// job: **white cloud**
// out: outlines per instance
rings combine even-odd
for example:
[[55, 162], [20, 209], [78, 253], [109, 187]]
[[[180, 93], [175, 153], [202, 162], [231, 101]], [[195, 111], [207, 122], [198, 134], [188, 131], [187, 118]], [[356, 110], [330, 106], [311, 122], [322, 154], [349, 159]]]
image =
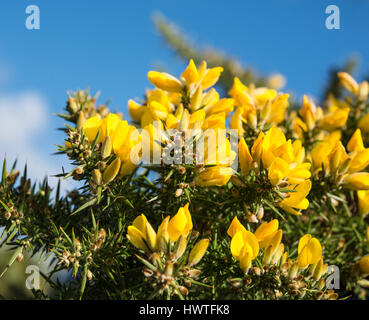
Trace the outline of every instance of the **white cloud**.
[[0, 143], [10, 144], [17, 143], [21, 143], [27, 140], [44, 129], [46, 123], [47, 113], [47, 109], [45, 99], [39, 94], [35, 92], [22, 92], [17, 94], [5, 96], [0, 96]]
[[[42, 180], [47, 174], [50, 186], [55, 186], [58, 180], [49, 176], [61, 172], [56, 162], [61, 159], [50, 154], [49, 148], [42, 148], [48, 133], [52, 128], [48, 128], [48, 118], [51, 114], [48, 109], [46, 100], [40, 93], [32, 91], [24, 91], [13, 94], [0, 94], [0, 157], [1, 161], [6, 151], [10, 166], [17, 157], [18, 161], [17, 169], [22, 170], [26, 162], [29, 174], [32, 179]], [[66, 181], [63, 185], [64, 190], [71, 188], [71, 184]]]

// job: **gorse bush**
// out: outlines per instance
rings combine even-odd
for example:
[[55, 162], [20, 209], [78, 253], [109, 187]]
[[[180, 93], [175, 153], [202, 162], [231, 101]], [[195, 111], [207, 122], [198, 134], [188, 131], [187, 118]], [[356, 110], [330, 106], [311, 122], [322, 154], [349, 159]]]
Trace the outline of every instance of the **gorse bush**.
[[[65, 112], [58, 115], [67, 121], [65, 143], [58, 146], [58, 153], [68, 157], [74, 169], [56, 176], [80, 181], [80, 188], [62, 196], [59, 185], [53, 193], [46, 181], [39, 185], [29, 180], [26, 168], [21, 176], [15, 165], [10, 169], [4, 159], [0, 191], [1, 225], [5, 226], [2, 243], [10, 246], [15, 251], [5, 271], [27, 251], [32, 253], [43, 252], [42, 258], [52, 257], [50, 272], [42, 275], [52, 289], [51, 293], [41, 289], [33, 289], [35, 298], [92, 299], [333, 299], [353, 297], [365, 299], [369, 285], [369, 230], [366, 218], [369, 212], [369, 148], [365, 148], [369, 135], [369, 86], [367, 81], [358, 83], [346, 72], [337, 73], [341, 85], [347, 90], [341, 98], [329, 93], [323, 107], [316, 106], [312, 99], [305, 96], [299, 110], [289, 107], [289, 95], [267, 87], [247, 86], [236, 77], [226, 97], [221, 97], [214, 87], [223, 71], [223, 67], [208, 68], [205, 61], [198, 66], [191, 60], [179, 79], [164, 72], [149, 71], [148, 78], [155, 88], [147, 90], [142, 101], [129, 100], [127, 107], [132, 121], [123, 120], [122, 115], [111, 113], [106, 105], [99, 105], [87, 90], [69, 94]], [[70, 271], [71, 278], [60, 282], [57, 276], [61, 270]]]

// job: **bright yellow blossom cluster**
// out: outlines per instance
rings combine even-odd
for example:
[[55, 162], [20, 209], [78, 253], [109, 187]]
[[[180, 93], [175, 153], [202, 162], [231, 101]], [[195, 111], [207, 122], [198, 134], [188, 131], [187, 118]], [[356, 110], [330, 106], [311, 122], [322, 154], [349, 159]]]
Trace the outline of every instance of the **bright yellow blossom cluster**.
[[246, 273], [250, 267], [253, 260], [258, 256], [260, 249], [264, 249], [263, 260], [263, 264], [267, 265], [270, 264], [279, 264], [280, 260], [285, 261], [287, 256], [284, 252], [284, 246], [281, 242], [282, 238], [282, 230], [278, 230], [278, 220], [275, 219], [269, 222], [265, 222], [260, 225], [254, 233], [247, 230], [239, 221], [236, 216], [232, 221], [232, 222], [227, 231], [228, 235], [232, 238], [230, 247], [233, 257], [240, 262], [240, 267]]
[[248, 87], [241, 82], [236, 76], [234, 82], [229, 94], [234, 100], [236, 108], [234, 113], [231, 118], [230, 125], [230, 129], [237, 129], [242, 137], [246, 131], [245, 126], [256, 132], [258, 132], [263, 129], [266, 125], [277, 125], [285, 119], [285, 111], [289, 104], [288, 102], [289, 94], [278, 94], [276, 90], [263, 87], [255, 88], [254, 84]]
[[[102, 144], [102, 158], [104, 159], [110, 156], [112, 151], [113, 151], [116, 156], [116, 161], [111, 168], [112, 173], [105, 180], [112, 180], [115, 176], [117, 171], [122, 175], [128, 174], [136, 167], [137, 163], [132, 162], [131, 156], [132, 150], [135, 146], [139, 147], [138, 142], [139, 144], [140, 137], [137, 130], [134, 126], [129, 125], [127, 121], [122, 121], [117, 114], [109, 113], [106, 118], [101, 119], [101, 117], [97, 115], [87, 119], [83, 126], [83, 132], [90, 142], [93, 142], [97, 137], [97, 142]], [[136, 149], [137, 157], [140, 150]]]
[[298, 257], [296, 263], [291, 260], [287, 261], [288, 256], [283, 243], [281, 243], [283, 234], [282, 230], [278, 229], [279, 223], [277, 219], [272, 220], [269, 222], [264, 222], [258, 227], [254, 233], [250, 232], [241, 224], [236, 216], [227, 230], [227, 234], [232, 237], [230, 248], [233, 257], [240, 262], [240, 266], [243, 272], [247, 273], [251, 266], [253, 260], [257, 258], [261, 249], [264, 249], [263, 254], [262, 265], [282, 265], [287, 262], [289, 264], [289, 278], [294, 279], [300, 270], [302, 271], [311, 264], [310, 273], [317, 282], [327, 271], [328, 265], [323, 263], [322, 252], [322, 248], [320, 242], [309, 234], [302, 236], [299, 241], [298, 248]]
[[272, 127], [266, 134], [260, 133], [251, 148], [251, 153], [243, 137], [239, 143], [239, 158], [242, 175], [246, 180], [251, 170], [260, 175], [263, 169], [267, 170], [267, 175], [269, 183], [275, 188], [289, 189], [293, 192], [283, 192], [287, 195], [277, 201], [277, 205], [289, 212], [298, 215], [300, 214], [299, 209], [306, 209], [310, 203], [306, 198], [311, 188], [311, 183], [309, 179], [311, 175], [310, 170], [310, 163], [306, 162], [305, 157], [305, 149], [302, 147], [300, 139], [295, 141], [287, 140], [283, 132], [277, 127]]
[[[147, 131], [151, 139], [143, 141], [143, 149], [151, 149], [151, 158], [154, 152], [164, 156], [164, 164], [166, 152], [174, 143], [176, 130], [180, 135], [184, 149], [181, 153], [180, 159], [189, 164], [201, 164], [205, 167], [197, 167], [195, 183], [200, 186], [221, 186], [228, 182], [233, 172], [230, 166], [235, 157], [235, 152], [231, 150], [230, 142], [222, 132], [226, 130], [226, 119], [233, 110], [235, 100], [226, 98], [220, 99], [217, 91], [213, 88], [209, 89], [216, 83], [223, 69], [222, 67], [208, 68], [205, 61], [197, 68], [192, 59], [186, 69], [178, 79], [166, 73], [151, 71], [148, 74], [149, 81], [157, 88], [147, 92], [147, 97], [144, 105], [139, 105], [131, 99], [128, 103], [128, 108], [132, 119], [140, 124], [142, 128]], [[203, 154], [194, 152], [193, 147], [200, 144], [201, 137]], [[169, 137], [163, 134], [163, 130], [169, 130]], [[191, 142], [190, 146], [186, 145], [189, 140]]]
[[[120, 206], [120, 200], [128, 205], [127, 239], [140, 252], [136, 256], [145, 265], [143, 272], [153, 290], [153, 297], [167, 293], [167, 298], [174, 294], [182, 297], [188, 294], [200, 273], [195, 267], [206, 254], [229, 264], [233, 276], [240, 273], [238, 266], [234, 266], [232, 257], [239, 262], [243, 277], [241, 282], [233, 279], [233, 289], [237, 290], [243, 285], [245, 296], [255, 280], [257, 286], [266, 288], [261, 297], [300, 297], [336, 299], [338, 295], [324, 286], [329, 265], [323, 261], [323, 248], [328, 262], [336, 262], [337, 250], [342, 250], [342, 256], [352, 249], [354, 240], [360, 241], [359, 256], [349, 259], [347, 268], [352, 268], [357, 276], [367, 277], [369, 273], [369, 260], [362, 236], [369, 212], [369, 129], [369, 84], [365, 81], [358, 83], [347, 73], [338, 73], [341, 85], [350, 93], [345, 98], [329, 95], [322, 108], [310, 97], [304, 95], [300, 110], [290, 107], [289, 95], [272, 89], [243, 83], [236, 77], [227, 95], [222, 98], [214, 87], [223, 71], [222, 67], [208, 68], [205, 61], [197, 67], [192, 59], [178, 79], [168, 73], [151, 71], [147, 75], [154, 88], [146, 91], [145, 100], [140, 104], [132, 100], [128, 101], [129, 114], [138, 129], [116, 114], [105, 112], [82, 112], [83, 107], [73, 107], [73, 118], [77, 128], [69, 128], [67, 141], [65, 147], [78, 166], [74, 175], [81, 180], [87, 177], [91, 193], [96, 194], [108, 210], [115, 203]], [[151, 219], [160, 225], [156, 231], [143, 213], [137, 217], [136, 203], [144, 199], [149, 206], [153, 203]], [[209, 251], [209, 239], [197, 240], [198, 233], [193, 231], [193, 224], [189, 204], [202, 217], [194, 225], [212, 236], [212, 245]], [[227, 241], [218, 241], [226, 232], [231, 237], [228, 251]], [[172, 218], [163, 208], [179, 208]], [[149, 180], [151, 171], [158, 175], [154, 183]], [[223, 223], [234, 217], [226, 231]], [[345, 212], [345, 216], [331, 215], [340, 212], [337, 208]], [[142, 174], [133, 170], [137, 167], [143, 167]], [[210, 279], [205, 275], [203, 286]], [[85, 208], [95, 200], [90, 198]], [[249, 222], [244, 227], [241, 218]], [[127, 177], [115, 180], [118, 175]], [[283, 211], [291, 214], [285, 218]], [[118, 183], [124, 180], [124, 187]], [[369, 240], [369, 226], [366, 235]], [[324, 239], [323, 246], [318, 239]], [[345, 224], [351, 225], [343, 230]]]
[[179, 209], [176, 215], [171, 218], [168, 216], [163, 220], [156, 233], [144, 214], [137, 217], [127, 229], [127, 238], [136, 248], [143, 251], [146, 255], [148, 259], [137, 256], [148, 268], [144, 270], [144, 274], [149, 278], [153, 287], [158, 289], [157, 293], [161, 295], [164, 290], [172, 290], [180, 296], [188, 294], [188, 288], [190, 279], [195, 278], [200, 274], [200, 270], [192, 268], [203, 258], [209, 244], [209, 239], [203, 239], [197, 242], [188, 253], [189, 235], [193, 227], [191, 215], [189, 211], [189, 203]]

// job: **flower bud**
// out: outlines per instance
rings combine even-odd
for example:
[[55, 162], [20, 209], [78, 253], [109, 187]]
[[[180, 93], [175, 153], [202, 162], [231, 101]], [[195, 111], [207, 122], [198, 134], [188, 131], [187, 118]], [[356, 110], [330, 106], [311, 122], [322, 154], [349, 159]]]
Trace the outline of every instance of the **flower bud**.
[[187, 238], [183, 233], [178, 240], [177, 239], [174, 251], [175, 257], [176, 260], [180, 258], [182, 256], [186, 249], [187, 243]]
[[346, 89], [355, 95], [358, 93], [359, 87], [359, 86], [355, 80], [351, 75], [346, 72], [339, 72], [338, 75], [340, 82]]
[[201, 105], [202, 97], [203, 96], [201, 86], [199, 86], [191, 98], [191, 107], [192, 111], [196, 111]]
[[77, 130], [79, 131], [83, 128], [84, 124], [86, 121], [84, 114], [81, 110], [78, 115], [78, 117], [76, 125]]
[[316, 264], [313, 275], [314, 280], [318, 281], [321, 277], [323, 273], [324, 266], [323, 265], [323, 259], [321, 258]]
[[93, 275], [91, 271], [89, 269], [87, 272], [87, 276], [88, 280], [90, 280], [91, 281], [93, 277]]
[[92, 172], [92, 176], [93, 182], [97, 185], [101, 185], [102, 181], [102, 175], [100, 170], [96, 169], [95, 168]]
[[260, 119], [263, 121], [267, 121], [270, 116], [271, 112], [271, 104], [272, 106], [271, 100], [268, 100], [266, 104], [262, 109], [260, 113]]
[[202, 239], [204, 240], [200, 240], [193, 248], [190, 253], [188, 261], [188, 264], [190, 267], [195, 265], [201, 260], [205, 253], [209, 244], [209, 239]]
[[368, 99], [369, 91], [369, 83], [366, 81], [364, 81], [359, 84], [358, 93], [358, 99], [361, 101], [366, 101]]
[[180, 122], [178, 126], [178, 130], [180, 131], [184, 131], [188, 129], [190, 118], [189, 112], [186, 108], [183, 112]]
[[186, 287], [182, 286], [178, 286], [178, 288], [182, 295], [188, 295], [189, 291]]
[[368, 275], [369, 273], [369, 255], [366, 255], [360, 259], [358, 263], [359, 267], [359, 269], [360, 273], [364, 275]]
[[76, 113], [78, 111], [78, 107], [76, 102], [75, 99], [69, 96], [68, 101], [68, 106], [70, 110], [72, 113]]
[[21, 262], [23, 260], [24, 256], [22, 252], [20, 252], [17, 257], [18, 258], [16, 258], [18, 262]]
[[167, 262], [164, 273], [165, 273], [166, 276], [172, 276], [173, 272], [173, 264], [171, 262]]
[[294, 262], [290, 268], [288, 276], [291, 279], [295, 279], [297, 275], [299, 267], [299, 265], [297, 261], [295, 262]]
[[247, 119], [247, 123], [251, 128], [256, 129], [257, 125], [257, 118], [256, 113], [255, 111], [251, 111], [249, 112], [248, 112], [246, 117]]
[[263, 219], [264, 213], [264, 209], [262, 205], [260, 205], [260, 206], [257, 213], [257, 218], [259, 221]]
[[365, 279], [361, 279], [356, 282], [360, 285], [360, 286], [365, 288], [369, 288], [369, 280]]
[[112, 149], [112, 142], [110, 136], [107, 136], [104, 141], [104, 142], [102, 146], [101, 153], [102, 159], [104, 159], [110, 156]]
[[183, 189], [179, 188], [175, 191], [175, 197], [178, 197], [182, 195], [183, 193]]

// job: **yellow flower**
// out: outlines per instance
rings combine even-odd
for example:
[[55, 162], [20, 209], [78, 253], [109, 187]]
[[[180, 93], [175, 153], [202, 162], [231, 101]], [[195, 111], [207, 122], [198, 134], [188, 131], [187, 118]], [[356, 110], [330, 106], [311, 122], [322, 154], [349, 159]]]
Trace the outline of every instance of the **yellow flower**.
[[277, 230], [277, 231], [273, 233], [269, 239], [268, 238], [265, 247], [263, 259], [263, 264], [268, 264], [273, 261], [271, 260], [273, 259], [280, 260], [275, 257], [276, 253], [278, 255], [276, 256], [283, 254], [284, 246], [285, 245], [281, 244], [282, 236], [283, 233], [282, 230]]
[[183, 241], [181, 245], [180, 241], [176, 245], [177, 248], [176, 253], [178, 254], [177, 258], [182, 255], [187, 243], [186, 238], [192, 229], [192, 219], [188, 209], [189, 203], [179, 209], [176, 215], [170, 219], [169, 216], [164, 219], [158, 229], [157, 234], [154, 230], [143, 214], [137, 217], [128, 228], [127, 237], [131, 243], [139, 249], [143, 250], [147, 253], [159, 250], [160, 251], [167, 252], [169, 241], [175, 242], [179, 239]]
[[222, 186], [226, 184], [229, 180], [231, 177], [233, 173], [233, 169], [230, 167], [217, 166], [213, 166], [207, 168], [196, 176], [195, 180], [195, 184], [199, 186]]
[[207, 68], [207, 65], [205, 61], [201, 63], [198, 69], [197, 69], [195, 64], [193, 60], [191, 59], [187, 67], [183, 73], [182, 72], [181, 79], [186, 83], [187, 87], [191, 90], [193, 86], [200, 85], [201, 89], [205, 90], [214, 85], [218, 80], [223, 70], [222, 67]]
[[[198, 89], [195, 93], [193, 97], [194, 101], [192, 101], [196, 104], [192, 105], [191, 104], [192, 111], [198, 110], [197, 109], [201, 106], [205, 106], [209, 108], [219, 102], [219, 93], [213, 88], [208, 91], [209, 92], [199, 94], [200, 90], [202, 93], [202, 90]], [[199, 100], [197, 102], [197, 104], [195, 100]], [[201, 100], [200, 98], [201, 95]]]
[[257, 87], [259, 88], [254, 88], [250, 90], [253, 97], [255, 101], [257, 106], [263, 106], [269, 101], [271, 101], [275, 99], [277, 95], [277, 94], [276, 90], [267, 88], [265, 87]]
[[337, 128], [342, 127], [344, 126], [347, 120], [350, 110], [350, 108], [344, 108], [342, 109], [336, 108], [333, 110], [331, 110], [331, 112], [324, 116], [319, 123], [319, 126], [324, 129], [328, 131], [331, 131]]
[[280, 158], [275, 158], [272, 162], [268, 170], [268, 177], [270, 182], [275, 186], [279, 184], [284, 178], [288, 176], [290, 170], [289, 166], [287, 162]]
[[101, 141], [104, 141], [107, 136], [109, 136], [114, 140], [115, 131], [121, 121], [120, 117], [116, 114], [111, 113], [101, 121], [101, 130], [100, 135]]
[[311, 151], [310, 155], [312, 162], [314, 170], [319, 171], [321, 170], [322, 165], [324, 165], [324, 168], [328, 169], [329, 167], [329, 161], [330, 155], [335, 147], [336, 145], [338, 149], [337, 143], [339, 142], [340, 137], [341, 136], [336, 134], [336, 132], [332, 132], [331, 134], [326, 137], [323, 141], [318, 143]]
[[307, 234], [300, 238], [298, 246], [298, 263], [299, 267], [304, 268], [311, 264], [315, 264], [316, 263], [321, 259], [322, 255], [322, 248], [320, 243], [318, 239], [314, 238], [309, 234]]
[[205, 110], [207, 115], [211, 115], [213, 114], [225, 112], [223, 113], [228, 114], [233, 111], [234, 105], [234, 99], [226, 98], [220, 100], [216, 103], [215, 104], [206, 106], [204, 109]]
[[144, 214], [142, 214], [139, 216], [133, 221], [132, 226], [141, 232], [143, 236], [143, 238], [148, 245], [153, 252], [156, 248], [156, 241], [157, 237], [155, 232], [151, 225], [147, 220], [147, 219]]
[[241, 231], [246, 231], [245, 227], [240, 223], [237, 217], [234, 217], [234, 218], [231, 223], [227, 231], [227, 234], [231, 237], [233, 237], [238, 231], [243, 230]]
[[[98, 142], [103, 142], [103, 147], [102, 154], [103, 158], [109, 156], [112, 149], [120, 160], [122, 167], [121, 173], [122, 175], [130, 173], [136, 166], [131, 159], [131, 152], [135, 150], [138, 156], [141, 138], [137, 130], [134, 126], [129, 125], [127, 121], [122, 121], [118, 115], [114, 114], [110, 114], [102, 120], [97, 116], [89, 118], [85, 123], [83, 129], [84, 133], [88, 138], [90, 142], [94, 141], [99, 131], [100, 131]], [[105, 175], [104, 181], [108, 181], [116, 170], [112, 170], [113, 167], [111, 167]], [[119, 170], [118, 162], [114, 162], [114, 167], [115, 169]]]
[[314, 102], [305, 95], [303, 97], [303, 104], [299, 112], [304, 121], [304, 125], [305, 124], [307, 129], [312, 130], [314, 129], [316, 121], [321, 115], [321, 108], [317, 108]]
[[246, 178], [252, 166], [253, 160], [250, 153], [249, 149], [243, 137], [242, 137], [239, 142], [238, 151], [239, 149], [239, 161], [242, 173]]
[[365, 255], [367, 256], [362, 257], [359, 262], [359, 268], [360, 272], [364, 275], [368, 275], [369, 273], [369, 255]]
[[360, 190], [358, 191], [357, 192], [358, 198], [358, 202], [359, 210], [363, 215], [364, 217], [369, 214], [369, 190]]
[[369, 173], [365, 172], [356, 172], [345, 176], [344, 181], [344, 185], [349, 188], [355, 190], [369, 190]]
[[230, 125], [230, 129], [238, 130], [238, 135], [242, 137], [244, 135], [245, 131], [243, 127], [243, 123], [246, 122], [245, 117], [244, 119], [243, 114], [245, 109], [241, 107], [237, 107], [232, 116], [230, 122], [229, 127]]
[[349, 141], [347, 145], [347, 149], [349, 152], [353, 152], [355, 151], [359, 152], [365, 149], [360, 129], [357, 129]]
[[280, 129], [276, 127], [272, 127], [265, 135], [262, 146], [262, 156], [263, 164], [265, 168], [269, 168], [275, 157], [276, 156], [272, 153], [281, 146], [286, 143], [286, 138], [284, 134]]
[[119, 172], [121, 164], [121, 161], [119, 157], [117, 157], [105, 170], [103, 174], [103, 183], [108, 183], [112, 181], [117, 175]]
[[277, 219], [274, 219], [269, 222], [265, 222], [260, 225], [254, 233], [258, 241], [261, 248], [263, 248], [267, 247], [270, 241], [278, 230], [279, 223]]
[[127, 237], [131, 243], [139, 249], [143, 250], [147, 253], [149, 252], [148, 247], [152, 251], [156, 250], [157, 246], [157, 236], [154, 230], [151, 225], [147, 220], [144, 214], [139, 215], [128, 228]]
[[259, 249], [259, 245], [257, 240], [254, 234], [246, 230], [240, 230], [232, 237], [231, 244], [231, 252], [234, 258], [240, 262], [241, 269], [245, 272], [251, 265], [252, 260], [258, 255]]
[[329, 154], [328, 156], [329, 160], [329, 168], [327, 162], [327, 169], [328, 169], [333, 173], [339, 170], [340, 166], [349, 158], [344, 147], [341, 142], [342, 141], [338, 141], [335, 146]]
[[256, 128], [258, 124], [258, 118], [260, 123], [265, 124], [273, 123], [277, 124], [283, 121], [285, 117], [285, 109], [289, 106], [288, 102], [289, 94], [282, 94], [277, 96], [277, 91], [263, 87], [254, 88], [256, 87], [252, 84], [248, 87], [243, 84], [236, 76], [235, 76], [232, 88], [230, 89], [229, 94], [234, 100], [237, 108], [232, 117], [230, 125], [231, 129], [239, 129], [242, 136], [244, 132], [242, 127], [242, 123], [245, 122], [253, 128]]
[[304, 133], [308, 131], [308, 127], [307, 126], [299, 117], [295, 117], [293, 120], [292, 125], [292, 129], [295, 137], [298, 137], [299, 139], [303, 139]]
[[264, 264], [269, 264], [270, 262], [274, 263], [278, 262], [282, 255], [284, 250], [284, 246], [281, 242], [282, 238], [282, 230], [278, 230], [278, 226], [279, 224], [277, 218], [269, 222], [265, 222], [260, 225], [255, 232], [255, 235], [259, 243], [260, 248], [265, 248], [264, 252], [263, 261]]
[[177, 241], [179, 237], [183, 234], [183, 235], [187, 236], [192, 229], [193, 228], [192, 219], [188, 208], [190, 204], [187, 204], [183, 207], [179, 208], [179, 209], [176, 215], [169, 220], [167, 230], [171, 241]]
[[263, 153], [263, 143], [265, 136], [263, 132], [261, 131], [259, 134], [252, 147], [251, 150], [252, 157], [256, 163], [259, 163]]
[[146, 252], [147, 253], [151, 252], [150, 251], [145, 241], [145, 235], [138, 229], [134, 226], [132, 225], [128, 227], [127, 232], [127, 237], [130, 242], [137, 248]]
[[293, 192], [289, 193], [289, 197], [286, 198], [277, 204], [279, 206], [288, 212], [296, 215], [300, 215], [302, 214], [294, 209], [300, 209], [304, 210], [308, 208], [309, 204], [309, 202], [307, 198], [306, 197], [311, 189], [311, 185], [312, 185], [310, 180], [306, 180], [294, 188], [292, 187], [288, 187], [295, 190], [295, 192]]
[[191, 267], [195, 265], [201, 260], [205, 253], [207, 249], [209, 244], [209, 240], [207, 239], [203, 239], [196, 243], [196, 244], [191, 251], [189, 255], [188, 262], [189, 267]]
[[347, 150], [351, 152], [350, 155], [351, 160], [349, 164], [349, 168], [348, 169], [349, 173], [352, 173], [360, 171], [366, 168], [369, 164], [369, 148], [365, 149], [360, 129], [357, 129], [349, 141], [347, 145]]
[[311, 177], [311, 173], [310, 170], [311, 164], [309, 163], [299, 163], [301, 164], [290, 165], [290, 171], [287, 178], [288, 178], [288, 182], [291, 184], [299, 184], [303, 182]]
[[349, 164], [349, 166], [348, 171], [351, 173], [357, 172], [362, 170], [366, 168], [369, 164], [369, 148], [366, 149], [359, 152], [354, 152], [350, 154], [351, 160]]
[[138, 122], [140, 121], [143, 115], [146, 110], [146, 107], [141, 105], [130, 99], [128, 102], [128, 108], [129, 114], [133, 121]]
[[182, 73], [181, 77], [185, 79], [187, 85], [190, 85], [198, 80], [199, 76], [199, 74], [192, 58], [190, 61], [187, 67], [183, 73]]
[[[86, 120], [85, 124], [84, 122], [83, 130], [84, 134], [88, 139], [91, 142], [93, 142], [98, 132], [101, 127], [101, 120], [100, 116], [94, 116]], [[99, 141], [99, 142], [103, 141], [100, 132]]]
[[206, 70], [203, 77], [201, 81], [201, 86], [203, 90], [205, 90], [212, 86], [217, 82], [219, 78], [221, 73], [223, 72], [223, 68], [221, 67], [213, 67], [215, 68], [206, 69]]
[[148, 76], [149, 81], [155, 86], [160, 89], [170, 92], [180, 92], [182, 89], [182, 84], [178, 79], [167, 73], [154, 71], [149, 71]]
[[275, 98], [271, 104], [270, 113], [268, 117], [266, 119], [266, 123], [271, 123], [278, 124], [284, 120], [285, 116], [285, 110], [288, 108], [289, 104], [288, 100], [289, 98], [289, 94], [281, 94]]
[[249, 91], [247, 87], [240, 81], [238, 77], [235, 77], [234, 80], [233, 85], [229, 92], [229, 95], [235, 100], [235, 104], [239, 107], [241, 107], [247, 105], [253, 105], [253, 101], [251, 96], [249, 95], [248, 91]]

